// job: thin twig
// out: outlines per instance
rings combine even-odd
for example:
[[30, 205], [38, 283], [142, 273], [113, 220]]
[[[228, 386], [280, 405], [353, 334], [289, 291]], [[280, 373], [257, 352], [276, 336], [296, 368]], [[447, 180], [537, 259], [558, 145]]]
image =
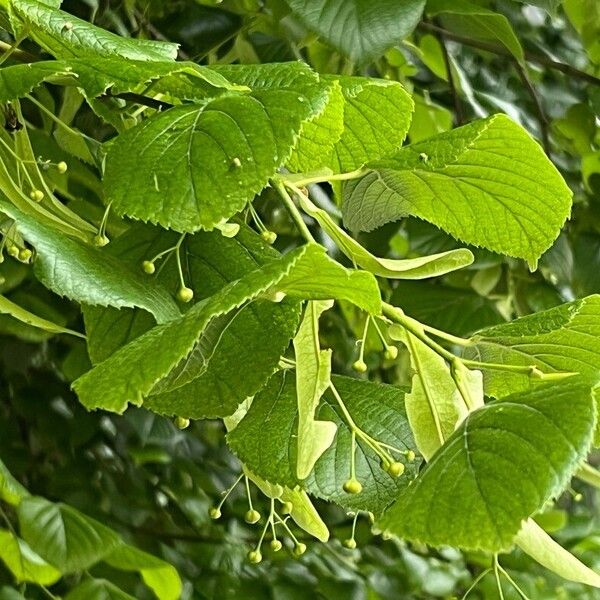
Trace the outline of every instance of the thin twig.
[[3, 41], [0, 41], [0, 50], [2, 50], [3, 54], [9, 53], [17, 60], [21, 62], [35, 62], [43, 59], [39, 57]]
[[[448, 40], [490, 52], [502, 56], [512, 57], [510, 51], [497, 45], [456, 34], [430, 23], [423, 22], [418, 25], [419, 29], [442, 35]], [[591, 74], [583, 71], [571, 65], [540, 55], [526, 51], [525, 56], [525, 61], [553, 69], [575, 78], [585, 81], [594, 85], [600, 86], [600, 77]]]
[[131, 92], [125, 92], [117, 94], [112, 94], [109, 89], [105, 94], [110, 97], [122, 99], [126, 101], [132, 102], [158, 110], [165, 110], [174, 106], [173, 104], [160, 100]]
[[454, 109], [455, 123], [458, 127], [464, 123], [464, 117], [461, 102], [455, 82], [453, 73], [451, 60], [445, 41], [445, 34], [439, 33], [437, 37], [441, 47], [443, 55], [449, 87], [453, 99]]
[[530, 95], [536, 110], [540, 127], [542, 142], [546, 154], [550, 155], [551, 150], [550, 146], [548, 126], [548, 120], [541, 100], [531, 80], [527, 71], [527, 67], [516, 60], [514, 60], [514, 65], [516, 70], [520, 77], [522, 82]]

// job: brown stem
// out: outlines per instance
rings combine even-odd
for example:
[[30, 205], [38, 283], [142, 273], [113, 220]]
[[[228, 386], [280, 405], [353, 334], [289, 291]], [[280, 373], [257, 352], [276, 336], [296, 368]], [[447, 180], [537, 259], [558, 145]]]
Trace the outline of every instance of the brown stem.
[[445, 41], [445, 35], [440, 33], [437, 37], [440, 43], [443, 55], [450, 92], [453, 98], [455, 121], [455, 123], [458, 127], [464, 123], [464, 117], [460, 98], [456, 86], [454, 78], [450, 56]]
[[550, 147], [548, 127], [548, 120], [541, 100], [536, 90], [529, 77], [526, 66], [522, 65], [519, 61], [515, 60], [514, 64], [517, 71], [534, 104], [538, 118], [543, 146], [547, 155], [550, 155], [551, 148]]
[[[468, 37], [453, 33], [430, 23], [423, 22], [419, 24], [419, 29], [444, 36], [447, 39], [465, 45], [490, 52], [502, 56], [512, 57], [512, 54], [506, 49], [491, 43], [473, 39]], [[547, 57], [526, 51], [525, 56], [525, 61], [553, 69], [575, 78], [585, 81], [594, 85], [600, 86], [600, 77], [587, 73], [568, 64], [553, 60]]]

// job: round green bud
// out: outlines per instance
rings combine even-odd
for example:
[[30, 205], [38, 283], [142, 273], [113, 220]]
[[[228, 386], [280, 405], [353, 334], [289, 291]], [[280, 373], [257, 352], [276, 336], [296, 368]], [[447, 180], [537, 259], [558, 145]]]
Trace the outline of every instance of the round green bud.
[[225, 223], [219, 227], [221, 233], [224, 237], [231, 238], [235, 237], [239, 233], [240, 229], [240, 225], [236, 223]]
[[109, 239], [106, 235], [102, 234], [98, 234], [94, 237], [93, 242], [93, 244], [98, 247], [102, 247], [106, 246], [109, 242], [110, 241]]
[[155, 273], [156, 269], [155, 264], [150, 261], [146, 260], [142, 262], [142, 269], [145, 273], [150, 275]]
[[186, 303], [190, 302], [193, 298], [194, 294], [193, 290], [183, 285], [177, 292], [177, 299], [182, 302]]
[[576, 493], [573, 497], [574, 501], [577, 502], [577, 503], [582, 501], [583, 497], [584, 496], [580, 493]]
[[367, 365], [364, 361], [359, 359], [353, 363], [352, 367], [356, 372], [361, 373], [365, 373], [367, 370]]
[[12, 257], [14, 258], [18, 258], [20, 253], [18, 246], [14, 245], [10, 245], [7, 249], [7, 253]]
[[244, 518], [246, 522], [250, 524], [254, 524], [258, 522], [259, 521], [261, 517], [260, 513], [256, 510], [255, 509], [251, 509], [246, 512], [246, 513]]
[[265, 230], [261, 232], [261, 236], [264, 241], [269, 244], [273, 244], [275, 242], [277, 238], [277, 234], [274, 232], [269, 230]]
[[57, 165], [57, 169], [60, 174], [63, 174], [67, 172], [68, 168], [68, 166], [66, 162], [64, 161], [60, 161]]
[[307, 548], [306, 544], [302, 543], [303, 542], [298, 542], [295, 546], [292, 552], [295, 557], [299, 557], [303, 555], [306, 552]]
[[414, 451], [412, 450], [408, 450], [406, 456], [408, 462], [412, 462], [415, 460], [416, 456]]
[[351, 538], [343, 541], [343, 543], [344, 547], [345, 547], [352, 550], [356, 548], [357, 545], [355, 539]]
[[287, 501], [282, 504], [280, 511], [282, 515], [290, 515], [293, 509], [293, 505], [291, 502]]
[[175, 420], [175, 424], [179, 429], [183, 430], [189, 427], [190, 423], [190, 419], [178, 416]]
[[40, 190], [39, 189], [35, 189], [30, 192], [30, 197], [33, 201], [37, 202], [41, 202], [42, 201], [44, 197], [44, 193]]
[[392, 476], [393, 477], [399, 477], [404, 473], [405, 469], [404, 465], [400, 462], [393, 462], [388, 466], [387, 470], [388, 474]]
[[388, 360], [395, 360], [398, 356], [398, 348], [395, 346], [387, 346], [384, 352], [384, 358]]
[[275, 552], [279, 552], [282, 548], [282, 543], [281, 541], [277, 539], [273, 539], [270, 543], [270, 548]]
[[31, 250], [27, 248], [23, 248], [19, 252], [18, 258], [23, 262], [27, 262], [31, 259], [32, 255], [33, 254]]
[[261, 550], [253, 550], [249, 552], [248, 553], [248, 559], [251, 563], [255, 564], [259, 564], [262, 560], [262, 555], [260, 551]]
[[216, 520], [220, 518], [222, 513], [221, 514], [221, 510], [217, 507], [211, 507], [209, 511], [209, 515], [211, 519]]
[[362, 485], [357, 479], [353, 478], [346, 481], [343, 485], [343, 489], [346, 493], [351, 494], [359, 494], [362, 490]]

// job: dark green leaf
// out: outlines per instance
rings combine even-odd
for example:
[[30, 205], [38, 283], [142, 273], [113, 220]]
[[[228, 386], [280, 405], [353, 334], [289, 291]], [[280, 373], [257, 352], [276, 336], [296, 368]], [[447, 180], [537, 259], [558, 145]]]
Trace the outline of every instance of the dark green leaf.
[[[230, 447], [251, 470], [270, 482], [293, 487], [299, 483], [295, 476], [297, 449], [295, 434], [297, 430], [297, 407], [295, 379], [291, 372], [275, 374], [264, 389], [256, 395], [247, 414], [238, 425], [227, 437]], [[337, 433], [333, 443], [316, 462], [313, 472], [302, 482], [302, 486], [311, 494], [337, 503], [350, 510], [369, 510], [378, 514], [391, 502], [401, 488], [407, 485], [415, 471], [407, 465], [407, 473], [398, 479], [393, 479], [379, 467], [379, 459], [368, 446], [358, 440], [356, 454], [356, 475], [363, 487], [362, 492], [354, 496], [343, 491], [343, 484], [350, 477], [351, 433], [331, 392], [327, 392], [316, 415], [319, 420], [331, 421], [337, 425]], [[332, 380], [356, 424], [374, 438], [403, 450], [415, 448], [403, 404], [404, 391], [399, 388], [334, 375]]]
[[410, 34], [420, 20], [426, 0], [381, 0], [376, 3], [365, 0], [285, 0], [295, 15], [305, 26], [319, 34], [323, 39], [346, 54], [352, 59], [362, 63], [377, 58], [392, 46], [399, 43]]
[[71, 507], [63, 504], [55, 504], [41, 497], [27, 497], [19, 504], [18, 513], [21, 535], [30, 547], [45, 560], [63, 573], [71, 573], [87, 569], [102, 559], [121, 543], [118, 535], [97, 521], [88, 517]]
[[[595, 420], [595, 409], [589, 381], [580, 380], [545, 386], [492, 403], [470, 414], [414, 482], [401, 493], [398, 500], [381, 520], [381, 527], [403, 538], [434, 546], [451, 545], [466, 549], [496, 552], [510, 549], [524, 519], [528, 518], [564, 489], [573, 473], [584, 459], [590, 446]], [[456, 510], [457, 502], [466, 510]]]
[[120, 135], [110, 147], [106, 164], [105, 185], [114, 209], [119, 213], [181, 231], [193, 231], [213, 228], [239, 211], [263, 189], [279, 167], [288, 160], [303, 122], [311, 116], [316, 95], [326, 101], [326, 95], [319, 87], [311, 86], [300, 92], [290, 88], [255, 91], [251, 94], [219, 98], [203, 106], [189, 105], [176, 107], [154, 116]]
[[177, 55], [177, 44], [149, 40], [127, 39], [95, 26], [70, 14], [52, 7], [44, 2], [33, 0], [11, 0], [11, 7], [13, 12], [32, 38], [43, 48], [58, 58], [97, 56], [116, 56], [133, 60], [162, 60], [175, 59]]
[[152, 313], [160, 323], [178, 316], [179, 311], [172, 297], [163, 289], [153, 284], [109, 254], [94, 247], [69, 238], [30, 216], [22, 213], [12, 205], [0, 200], [0, 210], [16, 220], [21, 235], [35, 247], [37, 255], [34, 268], [37, 277], [41, 283], [59, 295], [88, 304], [103, 306], [126, 307], [138, 306]]

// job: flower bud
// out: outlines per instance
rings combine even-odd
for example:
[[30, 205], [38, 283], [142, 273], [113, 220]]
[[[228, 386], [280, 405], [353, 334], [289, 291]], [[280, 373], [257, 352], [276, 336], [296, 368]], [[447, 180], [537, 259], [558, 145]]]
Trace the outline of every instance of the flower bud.
[[250, 524], [254, 524], [258, 522], [259, 521], [261, 517], [260, 513], [256, 510], [255, 509], [251, 509], [246, 512], [246, 513], [244, 518], [246, 522]]
[[280, 540], [274, 539], [270, 541], [270, 546], [273, 551], [276, 552], [280, 551], [282, 548], [282, 543]]
[[209, 511], [209, 515], [211, 519], [216, 520], [220, 518], [222, 513], [218, 507], [211, 507]]
[[361, 373], [365, 373], [367, 370], [367, 365], [364, 361], [359, 359], [353, 363], [352, 367], [356, 372]]
[[193, 298], [194, 294], [193, 290], [183, 285], [177, 292], [177, 299], [182, 302], [186, 303], [190, 302]]
[[352, 478], [348, 480], [343, 484], [343, 489], [346, 493], [351, 494], [359, 494], [362, 490], [362, 485], [356, 478]]
[[262, 555], [260, 551], [261, 550], [253, 550], [249, 552], [248, 553], [248, 559], [251, 563], [255, 564], [259, 564], [262, 560]]
[[142, 269], [145, 273], [150, 275], [155, 273], [156, 270], [155, 265], [153, 262], [146, 260], [142, 262]]

